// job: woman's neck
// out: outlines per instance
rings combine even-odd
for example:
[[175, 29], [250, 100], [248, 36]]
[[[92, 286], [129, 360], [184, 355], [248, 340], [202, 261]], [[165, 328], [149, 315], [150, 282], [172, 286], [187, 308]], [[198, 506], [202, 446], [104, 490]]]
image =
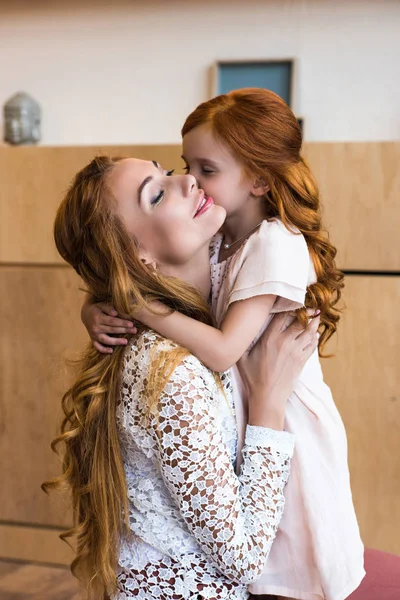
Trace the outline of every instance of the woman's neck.
[[196, 288], [207, 301], [210, 295], [211, 285], [209, 253], [209, 244], [207, 244], [193, 256], [192, 259], [183, 264], [169, 265], [164, 265], [160, 267], [160, 271], [165, 275], [175, 277], [184, 281]]

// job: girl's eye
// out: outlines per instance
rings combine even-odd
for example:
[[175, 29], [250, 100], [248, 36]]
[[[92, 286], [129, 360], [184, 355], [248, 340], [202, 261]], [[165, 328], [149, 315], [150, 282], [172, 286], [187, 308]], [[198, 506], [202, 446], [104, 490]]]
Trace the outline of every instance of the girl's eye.
[[170, 176], [174, 173], [175, 169], [173, 169], [171, 170], [166, 172], [166, 176]]
[[187, 164], [184, 168], [183, 166], [183, 170], [184, 170], [186, 174], [190, 171], [190, 168]]
[[204, 168], [202, 168], [203, 175], [204, 174], [210, 174], [214, 172], [212, 169]]
[[164, 190], [161, 190], [158, 195], [151, 200], [151, 205], [154, 206], [155, 206], [161, 202], [164, 196]]

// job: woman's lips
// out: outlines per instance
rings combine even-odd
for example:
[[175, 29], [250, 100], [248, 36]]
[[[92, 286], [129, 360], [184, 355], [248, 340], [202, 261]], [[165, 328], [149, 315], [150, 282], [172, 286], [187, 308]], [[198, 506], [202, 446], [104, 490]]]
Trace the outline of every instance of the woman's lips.
[[194, 216], [194, 218], [196, 218], [203, 214], [206, 211], [212, 206], [214, 202], [212, 198], [209, 196], [204, 196], [204, 199], [200, 202], [199, 207], [196, 212]]

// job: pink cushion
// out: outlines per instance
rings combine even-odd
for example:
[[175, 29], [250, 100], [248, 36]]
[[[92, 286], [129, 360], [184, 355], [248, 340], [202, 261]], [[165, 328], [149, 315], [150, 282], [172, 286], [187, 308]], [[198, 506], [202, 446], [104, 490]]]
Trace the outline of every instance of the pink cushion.
[[371, 549], [365, 549], [365, 565], [366, 575], [358, 588], [349, 596], [347, 600], [400, 600], [400, 557], [382, 551]]

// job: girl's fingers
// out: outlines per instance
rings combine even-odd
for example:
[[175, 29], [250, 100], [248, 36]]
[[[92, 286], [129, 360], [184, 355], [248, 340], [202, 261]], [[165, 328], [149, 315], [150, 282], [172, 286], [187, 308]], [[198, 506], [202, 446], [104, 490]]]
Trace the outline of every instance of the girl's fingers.
[[109, 354], [113, 353], [113, 349], [103, 345], [96, 341], [93, 341], [93, 345], [94, 347], [99, 353], [104, 354]]
[[109, 327], [123, 328], [130, 332], [134, 327], [134, 323], [130, 321], [122, 319], [118, 317], [103, 316], [99, 321], [99, 325]]
[[125, 338], [118, 338], [112, 337], [104, 333], [103, 333], [99, 335], [98, 334], [97, 340], [99, 343], [105, 346], [113, 346], [126, 345], [127, 343], [127, 339]]
[[113, 306], [107, 303], [97, 303], [97, 307], [105, 313], [109, 315], [110, 316], [117, 316], [118, 313], [117, 312]]
[[117, 327], [107, 326], [101, 325], [96, 331], [97, 335], [106, 334], [110, 335], [113, 334], [133, 334], [137, 333], [137, 331], [136, 327], [127, 328], [125, 327]]

